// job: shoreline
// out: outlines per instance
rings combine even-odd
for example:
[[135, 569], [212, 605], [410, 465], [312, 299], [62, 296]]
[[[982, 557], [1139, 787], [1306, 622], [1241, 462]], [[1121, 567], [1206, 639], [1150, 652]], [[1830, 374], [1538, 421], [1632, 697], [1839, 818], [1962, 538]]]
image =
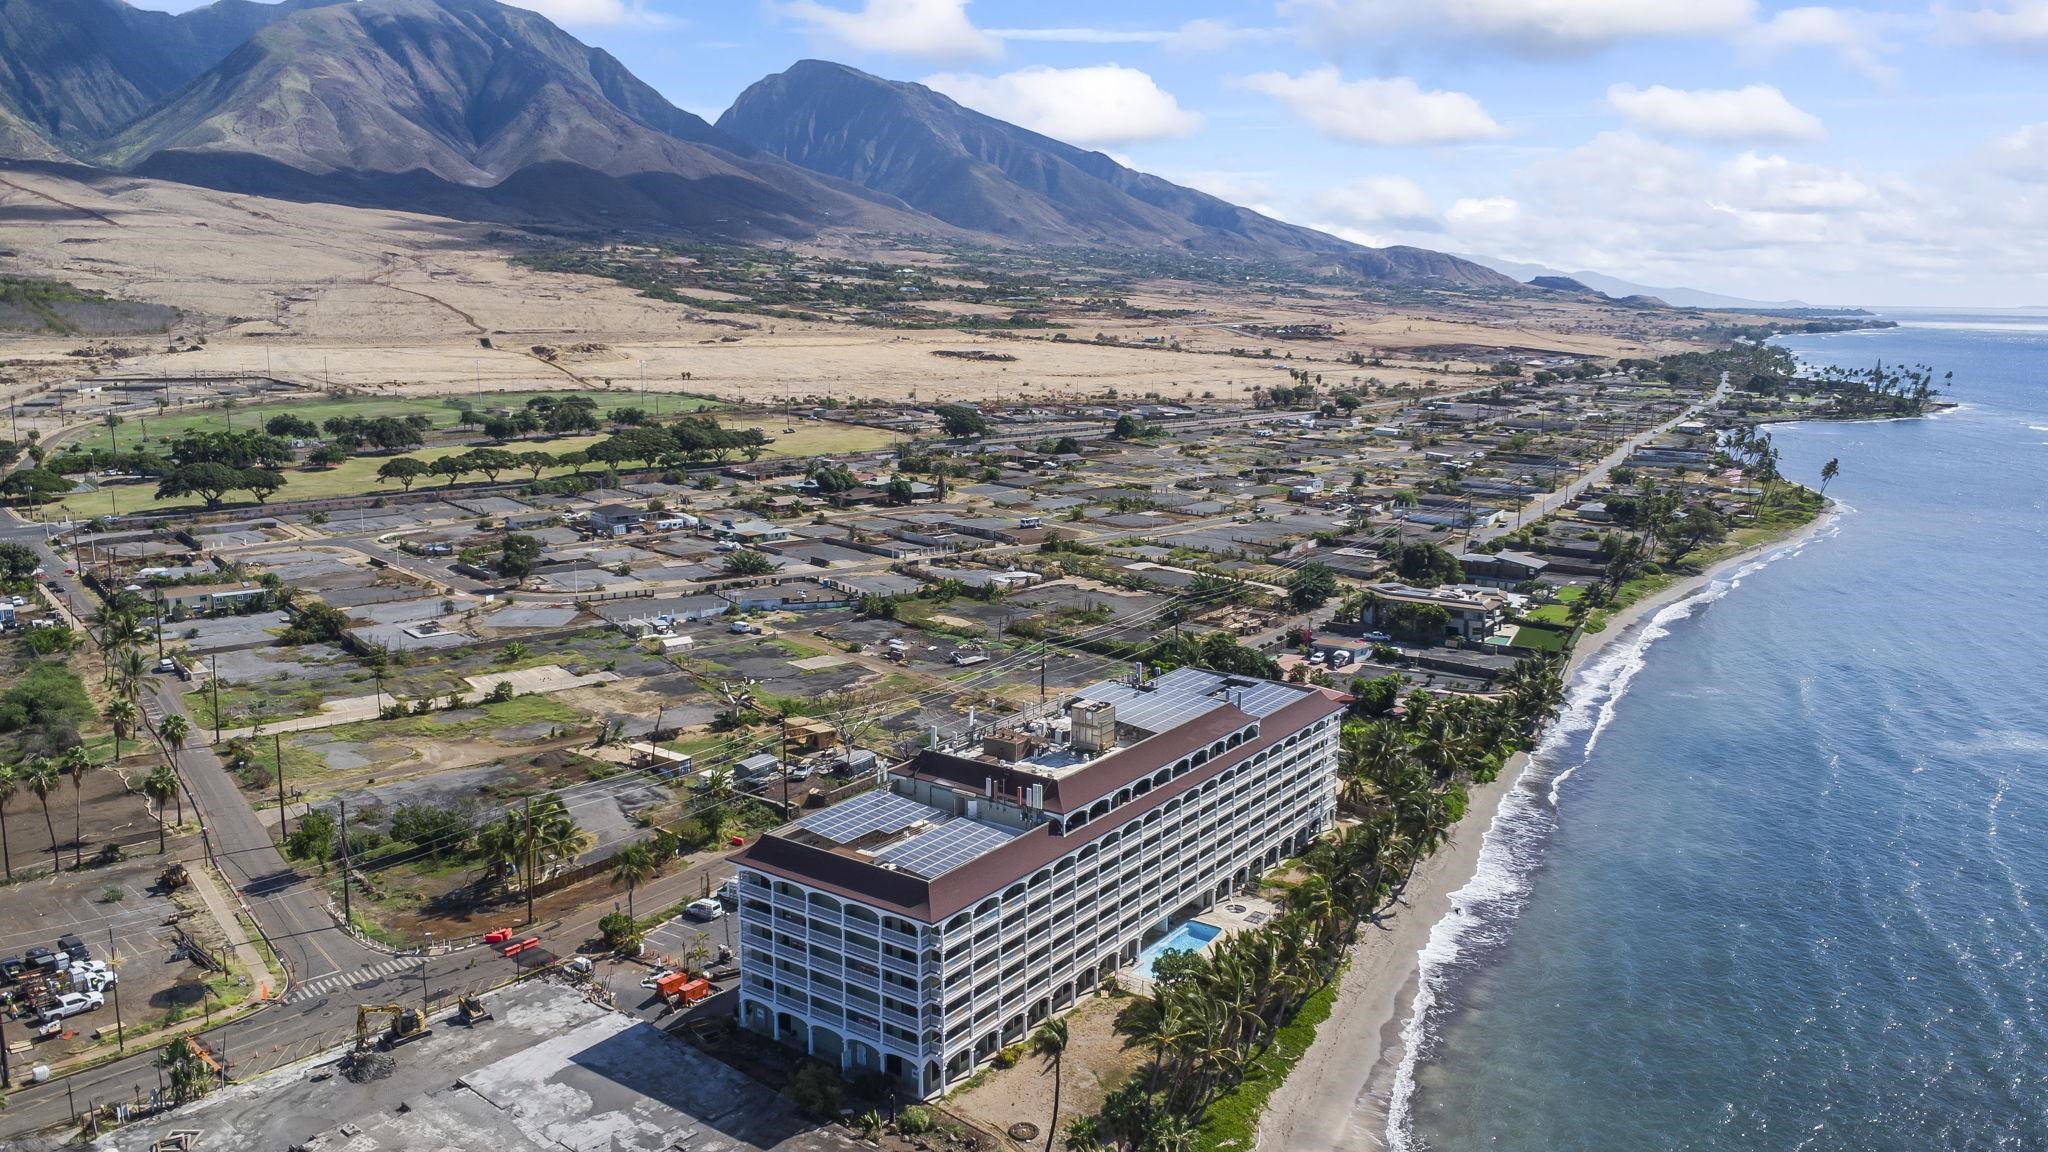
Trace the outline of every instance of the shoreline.
[[[1495, 781], [1471, 788], [1468, 811], [1445, 844], [1418, 867], [1392, 911], [1379, 925], [1366, 924], [1351, 950], [1331, 1016], [1318, 1029], [1316, 1040], [1269, 1099], [1258, 1128], [1256, 1152], [1361, 1152], [1386, 1148], [1386, 1125], [1395, 1076], [1406, 1050], [1402, 1032], [1420, 986], [1422, 954], [1436, 925], [1452, 912], [1451, 898], [1477, 875], [1482, 847], [1507, 797], [1523, 784], [1531, 755], [1525, 750], [1510, 758]], [[1838, 515], [1831, 503], [1809, 523], [1792, 532], [1746, 548], [1617, 612], [1602, 631], [1582, 638], [1566, 662], [1568, 692], [1584, 666], [1611, 643], [1639, 628], [1661, 609], [1697, 593], [1726, 572], [1779, 549], [1799, 546], [1820, 532]]]

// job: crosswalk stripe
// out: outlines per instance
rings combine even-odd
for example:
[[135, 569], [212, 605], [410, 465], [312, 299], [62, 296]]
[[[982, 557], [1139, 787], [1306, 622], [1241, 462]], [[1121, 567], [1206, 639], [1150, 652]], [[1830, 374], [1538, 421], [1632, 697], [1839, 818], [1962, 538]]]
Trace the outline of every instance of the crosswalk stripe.
[[285, 1003], [294, 1003], [324, 995], [341, 988], [417, 970], [418, 963], [416, 959], [400, 957], [391, 959], [346, 973], [329, 974], [303, 983], [286, 996]]

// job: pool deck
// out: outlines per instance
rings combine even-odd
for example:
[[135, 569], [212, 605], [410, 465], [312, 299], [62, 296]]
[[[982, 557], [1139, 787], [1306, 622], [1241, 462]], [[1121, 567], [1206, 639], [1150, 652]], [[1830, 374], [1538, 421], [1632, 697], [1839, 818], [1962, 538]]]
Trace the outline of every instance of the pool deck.
[[[1204, 945], [1200, 952], [1207, 952], [1217, 941], [1233, 934], [1262, 926], [1278, 916], [1282, 910], [1275, 902], [1259, 897], [1234, 895], [1210, 907], [1201, 913], [1177, 924], [1200, 923], [1220, 929], [1219, 935]], [[1151, 996], [1154, 990], [1153, 982], [1139, 971], [1136, 964], [1118, 971], [1117, 977], [1125, 986], [1142, 995]]]

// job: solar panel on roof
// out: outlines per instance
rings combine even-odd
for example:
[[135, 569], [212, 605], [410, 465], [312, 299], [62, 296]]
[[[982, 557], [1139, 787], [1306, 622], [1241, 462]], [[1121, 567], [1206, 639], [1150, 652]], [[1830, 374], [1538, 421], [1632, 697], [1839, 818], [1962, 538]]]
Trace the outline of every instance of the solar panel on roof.
[[875, 854], [875, 859], [928, 879], [937, 878], [1015, 837], [1015, 833], [1005, 828], [968, 819], [955, 819], [939, 827], [912, 837]]
[[876, 832], [895, 833], [922, 821], [942, 823], [950, 819], [950, 815], [939, 809], [885, 790], [865, 793], [796, 821], [798, 826], [842, 845]]

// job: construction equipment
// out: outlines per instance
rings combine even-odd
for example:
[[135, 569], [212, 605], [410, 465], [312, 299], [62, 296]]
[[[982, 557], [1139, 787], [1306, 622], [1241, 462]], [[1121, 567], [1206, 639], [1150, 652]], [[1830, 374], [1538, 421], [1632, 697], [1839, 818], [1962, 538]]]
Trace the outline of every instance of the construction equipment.
[[189, 872], [184, 864], [175, 862], [161, 871], [156, 882], [157, 889], [162, 893], [167, 894], [183, 887], [190, 883]]
[[379, 1005], [359, 1005], [357, 1017], [357, 1050], [366, 1050], [371, 1047], [369, 1023], [372, 1014], [389, 1014], [392, 1018], [389, 1026], [376, 1041], [376, 1046], [386, 1050], [404, 1045], [431, 1035], [431, 1030], [426, 1027], [425, 1013], [420, 1009], [391, 1004]]
[[458, 998], [458, 1007], [459, 1019], [466, 1025], [473, 1025], [493, 1018], [493, 1014], [485, 1004], [481, 996], [471, 995], [463, 995]]

